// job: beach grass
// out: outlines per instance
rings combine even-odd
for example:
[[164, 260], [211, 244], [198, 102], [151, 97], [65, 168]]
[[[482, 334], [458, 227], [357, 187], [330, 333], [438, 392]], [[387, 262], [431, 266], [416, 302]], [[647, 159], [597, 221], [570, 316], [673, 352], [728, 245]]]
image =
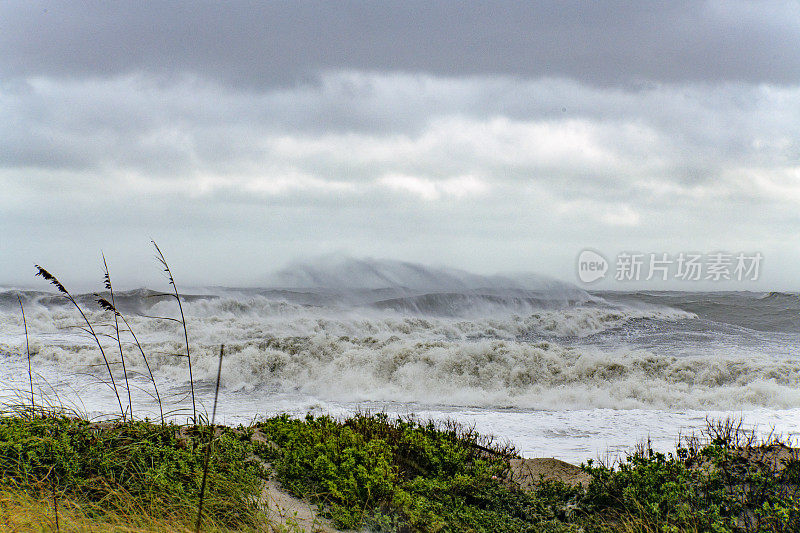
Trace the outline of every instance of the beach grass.
[[[50, 493], [83, 502], [91, 502], [109, 511], [136, 508], [146, 515], [196, 517], [204, 470], [208, 479], [203, 516], [205, 520], [224, 526], [254, 526], [259, 522], [257, 501], [264, 476], [262, 468], [249, 460], [250, 444], [242, 442], [234, 431], [215, 432], [213, 427], [164, 425], [141, 421], [91, 423], [85, 420], [59, 416], [42, 417], [0, 417], [0, 482], [4, 488], [36, 495]], [[212, 445], [214, 460], [209, 462], [206, 472], [204, 459]]]
[[[25, 490], [3, 487], [0, 491], [0, 532], [26, 532], [49, 533], [55, 531], [82, 533], [187, 533], [194, 531], [194, 515], [150, 513], [138, 506], [135, 500], [126, 501], [120, 496], [119, 505], [115, 508], [71, 496], [57, 494], [53, 499], [53, 493], [45, 491], [39, 494]], [[232, 528], [217, 525], [209, 522], [204, 525], [203, 531], [211, 533], [228, 533], [246, 530], [240, 527]], [[250, 531], [264, 531], [254, 528]]]
[[[100, 350], [120, 416], [95, 423], [35, 398], [31, 372], [29, 391], [18, 392], [23, 401], [0, 412], [0, 531], [303, 531], [299, 519], [277, 519], [264, 493], [273, 485], [314, 507], [322, 525], [311, 530], [340, 529], [401, 532], [688, 532], [800, 532], [800, 458], [789, 442], [773, 436], [761, 442], [738, 421], [710, 421], [706, 433], [679, 439], [674, 453], [660, 453], [643, 443], [629, 456], [613, 464], [589, 462], [568, 479], [530, 470], [523, 484], [517, 465], [526, 463], [512, 445], [455, 422], [435, 422], [363, 412], [344, 418], [309, 415], [302, 419], [283, 415], [259, 420], [246, 427], [220, 427], [196, 409], [188, 329], [175, 279], [160, 249], [153, 243], [180, 312], [180, 322], [188, 369], [192, 404], [191, 423], [181, 425], [165, 421], [162, 403], [146, 353], [116, 305], [106, 261], [102, 258], [108, 299], [98, 295], [95, 302], [111, 316], [112, 337], [119, 352], [122, 377], [114, 374], [113, 351], [103, 348], [101, 326], [91, 323], [78, 301], [52, 273], [37, 265], [37, 273], [56, 287], [80, 314], [83, 328]], [[157, 421], [134, 419], [125, 362], [126, 356], [120, 334], [131, 334], [148, 370], [161, 419]], [[224, 350], [221, 346], [216, 389], [218, 393]], [[127, 393], [127, 410], [119, 392]]]

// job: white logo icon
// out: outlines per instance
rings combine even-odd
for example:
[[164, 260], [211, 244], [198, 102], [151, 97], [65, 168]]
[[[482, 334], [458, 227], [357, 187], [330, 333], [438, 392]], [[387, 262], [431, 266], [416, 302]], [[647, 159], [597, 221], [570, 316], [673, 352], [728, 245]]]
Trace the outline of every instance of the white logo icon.
[[591, 250], [583, 250], [578, 257], [578, 262], [577, 266], [579, 279], [584, 283], [591, 283], [600, 279], [604, 278], [609, 267], [608, 262], [603, 256], [596, 252]]

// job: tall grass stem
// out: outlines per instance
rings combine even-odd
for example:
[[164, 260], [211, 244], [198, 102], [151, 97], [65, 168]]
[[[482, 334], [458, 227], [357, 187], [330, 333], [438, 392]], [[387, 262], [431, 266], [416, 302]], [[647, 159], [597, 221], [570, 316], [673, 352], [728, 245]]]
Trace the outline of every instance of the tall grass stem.
[[193, 423], [197, 424], [196, 404], [191, 359], [187, 325], [182, 307], [180, 295], [170, 268], [163, 254], [155, 241], [151, 240], [152, 243], [157, 253], [157, 259], [163, 267], [165, 272], [168, 276], [169, 284], [173, 287], [174, 295], [176, 299], [181, 317], [181, 322], [184, 334], [187, 360], [188, 361], [189, 377], [192, 399], [193, 415], [192, 419]]
[[28, 366], [31, 400], [31, 413], [32, 419], [35, 415], [35, 404], [33, 383], [32, 372], [31, 357], [29, 343], [29, 338], [25, 313], [21, 298], [17, 296], [22, 315], [25, 335], [26, 343], [26, 350]]
[[224, 345], [221, 345], [220, 350], [218, 368], [216, 381], [214, 401], [212, 411], [212, 416], [210, 422], [210, 437], [204, 461], [203, 477], [202, 478], [195, 532], [199, 533], [202, 520], [202, 512], [204, 500], [204, 495], [206, 487], [208, 469], [212, 445], [215, 432], [214, 424], [215, 420], [221, 376], [221, 371], [224, 352]]
[[[114, 317], [115, 334], [119, 349], [125, 384], [128, 398], [129, 406], [128, 410], [131, 420], [133, 420], [133, 414], [131, 394], [124, 354], [120, 336], [119, 319], [119, 313], [115, 312]], [[104, 279], [105, 285], [110, 294], [111, 302], [112, 306], [116, 309], [115, 298], [113, 287], [110, 277], [110, 275], [105, 256], [101, 253], [104, 271]]]
[[37, 270], [37, 275], [42, 277], [56, 287], [68, 301], [70, 301], [79, 312], [87, 326], [86, 332], [90, 334], [95, 341], [100, 351], [111, 380], [111, 384], [117, 400], [123, 420], [125, 419], [125, 413], [112, 371], [107, 356], [100, 340], [91, 323], [83, 310], [72, 295], [56, 277], [39, 265], [34, 265]]

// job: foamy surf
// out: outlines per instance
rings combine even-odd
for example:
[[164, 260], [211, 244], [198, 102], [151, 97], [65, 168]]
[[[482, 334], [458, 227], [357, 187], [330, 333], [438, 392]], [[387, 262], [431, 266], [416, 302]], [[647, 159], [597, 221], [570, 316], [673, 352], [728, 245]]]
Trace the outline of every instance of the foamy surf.
[[[510, 438], [527, 454], [583, 458], [630, 443], [629, 427], [673, 440], [678, 431], [700, 426], [706, 414], [745, 414], [749, 421], [787, 431], [800, 420], [800, 370], [797, 335], [790, 326], [799, 309], [793, 296], [740, 293], [589, 293], [565, 284], [521, 277], [477, 276], [457, 271], [439, 271], [402, 263], [346, 263], [323, 271], [309, 267], [295, 276], [281, 274], [284, 283], [261, 289], [202, 289], [184, 300], [197, 390], [202, 404], [215, 377], [219, 344], [227, 346], [222, 378], [223, 416], [239, 421], [283, 411], [301, 415], [308, 409], [343, 414], [363, 407], [460, 419]], [[0, 346], [6, 399], [26, 388], [27, 368], [23, 363], [24, 335], [16, 297], [21, 296], [25, 304], [38, 389], [93, 415], [109, 412], [114, 398], [102, 382], [101, 354], [78, 328], [77, 314], [55, 294], [36, 291], [0, 291]], [[182, 331], [175, 322], [148, 318], [152, 316], [176, 316], [175, 302], [151, 290], [120, 292], [116, 298], [143, 345], [162, 392], [174, 413], [187, 407], [188, 378], [183, 351]], [[134, 350], [128, 350], [128, 369], [133, 377], [136, 411], [154, 415], [146, 369]], [[92, 323], [109, 324], [112, 316], [97, 309], [88, 295], [81, 297]], [[361, 283], [343, 280], [349, 269]]]

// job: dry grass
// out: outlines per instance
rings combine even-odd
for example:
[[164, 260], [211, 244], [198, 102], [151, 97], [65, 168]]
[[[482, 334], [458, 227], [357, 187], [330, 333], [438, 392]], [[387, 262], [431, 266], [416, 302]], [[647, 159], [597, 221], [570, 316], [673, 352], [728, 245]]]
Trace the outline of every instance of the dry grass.
[[[56, 516], [52, 492], [33, 495], [27, 492], [3, 488], [0, 492], [0, 533], [22, 532], [51, 533], [56, 531], [74, 533], [193, 533], [195, 517], [190, 513], [184, 515], [154, 516], [145, 512], [132, 501], [123, 502], [115, 509], [102, 508], [90, 502], [78, 501], [60, 496], [57, 501], [58, 515], [58, 530], [56, 526]], [[316, 520], [312, 513], [313, 520], [305, 520], [289, 510], [278, 508], [271, 510], [269, 518], [265, 517], [257, 528], [232, 529], [204, 520], [202, 529], [203, 533], [296, 533], [333, 531], [331, 528]], [[286, 499], [293, 499], [281, 492]]]
[[[88, 533], [101, 532], [105, 533], [162, 532], [188, 533], [192, 531], [193, 516], [178, 516], [156, 517], [146, 514], [131, 501], [129, 508], [121, 504], [118, 509], [112, 510], [101, 508], [89, 502], [81, 502], [58, 497], [58, 531]], [[0, 494], [0, 532], [56, 532], [56, 516], [52, 493], [47, 492], [37, 496], [24, 491], [1, 489]], [[213, 524], [205, 523], [203, 531], [227, 532], [232, 530], [217, 528]]]

